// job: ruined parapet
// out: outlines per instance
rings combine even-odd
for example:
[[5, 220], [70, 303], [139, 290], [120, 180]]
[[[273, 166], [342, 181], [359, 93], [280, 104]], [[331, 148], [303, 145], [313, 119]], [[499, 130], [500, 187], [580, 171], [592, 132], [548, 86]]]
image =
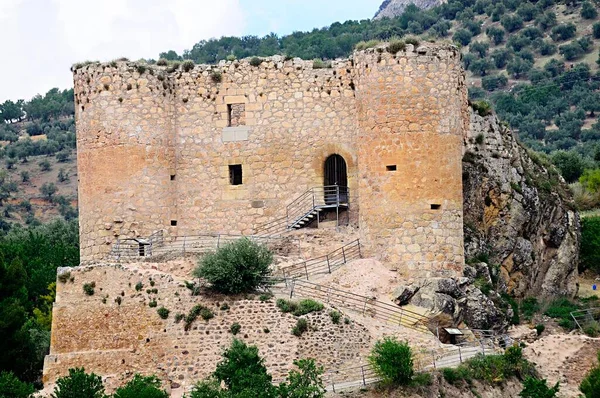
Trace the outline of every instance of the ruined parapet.
[[467, 97], [459, 49], [450, 45], [431, 45], [426, 43], [416, 48], [412, 44], [392, 55], [382, 47], [355, 54], [358, 120], [361, 131], [356, 141], [358, 154], [360, 203], [360, 226], [361, 242], [370, 254], [377, 254], [411, 276], [424, 276], [460, 273], [464, 262], [462, 220], [462, 139], [468, 126]]

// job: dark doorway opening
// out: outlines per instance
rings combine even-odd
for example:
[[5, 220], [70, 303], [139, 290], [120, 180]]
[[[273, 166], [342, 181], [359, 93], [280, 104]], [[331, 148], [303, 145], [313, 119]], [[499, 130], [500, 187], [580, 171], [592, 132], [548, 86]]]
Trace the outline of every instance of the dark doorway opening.
[[325, 162], [324, 171], [325, 200], [326, 205], [337, 203], [348, 203], [348, 193], [347, 166], [343, 157], [337, 154], [333, 154], [328, 157]]

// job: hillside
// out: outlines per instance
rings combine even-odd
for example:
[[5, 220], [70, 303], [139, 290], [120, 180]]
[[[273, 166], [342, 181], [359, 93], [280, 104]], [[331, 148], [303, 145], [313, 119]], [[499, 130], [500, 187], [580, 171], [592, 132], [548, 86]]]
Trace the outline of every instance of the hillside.
[[77, 173], [75, 147], [75, 134], [73, 100], [73, 91], [52, 89], [44, 96], [36, 96], [30, 101], [7, 101], [0, 105], [0, 115], [5, 121], [0, 127], [0, 209], [2, 216], [0, 220], [0, 231], [6, 232], [13, 224], [24, 225], [36, 225], [57, 218], [71, 219], [77, 217]]
[[[533, 2], [477, 0], [453, 0], [426, 10], [419, 9], [415, 4], [425, 8], [439, 2], [433, 1], [418, 1], [405, 7], [402, 14], [389, 19], [383, 16], [394, 15], [409, 2], [401, 0], [385, 0], [380, 8], [377, 19], [356, 21], [337, 22], [327, 27], [280, 37], [274, 34], [264, 36], [225, 37], [200, 41], [180, 55], [171, 49], [160, 54], [161, 62], [170, 64], [172, 69], [179, 68], [181, 61], [190, 59], [197, 63], [216, 63], [221, 60], [278, 54], [307, 59], [332, 59], [350, 56], [354, 48], [373, 47], [378, 41], [417, 36], [423, 41], [452, 41], [462, 47], [471, 101], [489, 100], [501, 119], [519, 134], [520, 140], [530, 148], [549, 155], [568, 182], [575, 182], [588, 170], [585, 183], [574, 186], [577, 203], [581, 209], [590, 209], [600, 205], [600, 195], [594, 181], [600, 174], [597, 162], [600, 158], [600, 124], [597, 119], [600, 104], [598, 59], [600, 28], [597, 6], [587, 1], [556, 2], [552, 0]], [[53, 104], [57, 110], [65, 102], [53, 101], [56, 91], [26, 103], [11, 103], [25, 111], [8, 121], [15, 121], [0, 127], [0, 137], [5, 148], [0, 154], [10, 167], [18, 171], [25, 165], [17, 153], [30, 146], [27, 136], [42, 133], [35, 128], [41, 127], [44, 131], [54, 129], [47, 142], [56, 142], [58, 146], [44, 144], [43, 134], [40, 142], [33, 141], [35, 148], [30, 155], [51, 155], [74, 146], [74, 136], [56, 137], [56, 131], [74, 132], [71, 116], [64, 113], [60, 121], [47, 110], [44, 116], [34, 105]], [[30, 121], [16, 123], [26, 113]], [[64, 195], [74, 198], [75, 191], [65, 191]], [[18, 175], [11, 171], [13, 181], [19, 183]], [[42, 219], [53, 212], [38, 212]], [[29, 190], [32, 200], [37, 201], [33, 191]], [[40, 183], [53, 182], [42, 177]], [[60, 209], [54, 204], [48, 204], [50, 208]], [[37, 182], [32, 187], [39, 190]]]
[[390, 18], [396, 17], [402, 14], [408, 5], [412, 4], [416, 5], [419, 9], [428, 9], [437, 6], [441, 4], [446, 3], [446, 0], [385, 0], [381, 5], [373, 19]]

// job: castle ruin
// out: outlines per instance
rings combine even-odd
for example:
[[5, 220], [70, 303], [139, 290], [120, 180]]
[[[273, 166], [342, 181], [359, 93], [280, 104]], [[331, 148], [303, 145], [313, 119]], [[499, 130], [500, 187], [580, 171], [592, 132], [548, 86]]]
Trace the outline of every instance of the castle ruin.
[[419, 276], [459, 272], [464, 261], [462, 218], [462, 141], [468, 122], [466, 91], [459, 50], [452, 46], [427, 44], [391, 55], [382, 48], [355, 53], [352, 59], [334, 61], [331, 67], [319, 68], [313, 62], [275, 57], [252, 63], [244, 60], [170, 71], [167, 66], [143, 66], [127, 62], [88, 65], [74, 69], [78, 158], [81, 261], [104, 260], [119, 240], [130, 238], [143, 239], [161, 230], [169, 238], [207, 233], [254, 235], [264, 225], [283, 219], [287, 229], [300, 219], [310, 220], [303, 210], [291, 219], [287, 207], [312, 188], [324, 206], [334, 200], [352, 225], [357, 226], [364, 251]]

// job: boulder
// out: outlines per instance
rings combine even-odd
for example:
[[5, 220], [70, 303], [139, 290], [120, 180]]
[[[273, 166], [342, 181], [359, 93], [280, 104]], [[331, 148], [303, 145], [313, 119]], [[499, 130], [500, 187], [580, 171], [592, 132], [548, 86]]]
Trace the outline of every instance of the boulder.
[[393, 296], [393, 300], [396, 304], [401, 306], [406, 305], [410, 302], [413, 297], [419, 290], [419, 286], [410, 285], [406, 286], [402, 285], [395, 289]]

